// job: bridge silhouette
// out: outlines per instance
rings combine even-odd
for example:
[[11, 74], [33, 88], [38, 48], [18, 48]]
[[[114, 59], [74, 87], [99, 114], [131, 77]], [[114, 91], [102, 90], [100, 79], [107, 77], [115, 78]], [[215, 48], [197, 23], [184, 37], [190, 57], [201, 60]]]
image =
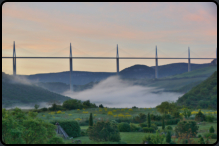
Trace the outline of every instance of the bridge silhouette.
[[155, 57], [119, 57], [118, 46], [118, 44], [117, 43], [117, 48], [116, 57], [72, 57], [72, 51], [71, 42], [70, 45], [70, 53], [69, 57], [16, 57], [15, 45], [15, 41], [13, 44], [13, 57], [2, 57], [2, 59], [12, 58], [13, 60], [13, 75], [16, 76], [16, 59], [69, 59], [70, 61], [70, 90], [72, 90], [73, 85], [72, 87], [71, 75], [73, 71], [73, 66], [72, 59], [116, 59], [116, 63], [117, 75], [119, 75], [119, 59], [155, 59], [155, 78], [158, 78], [158, 59], [188, 59], [188, 72], [192, 71], [191, 70], [191, 65], [190, 60], [193, 59], [217, 59], [217, 47], [216, 50], [216, 58], [190, 58], [190, 49], [188, 46], [188, 57], [184, 58], [180, 57], [158, 57], [157, 52], [157, 47], [156, 45], [155, 53]]

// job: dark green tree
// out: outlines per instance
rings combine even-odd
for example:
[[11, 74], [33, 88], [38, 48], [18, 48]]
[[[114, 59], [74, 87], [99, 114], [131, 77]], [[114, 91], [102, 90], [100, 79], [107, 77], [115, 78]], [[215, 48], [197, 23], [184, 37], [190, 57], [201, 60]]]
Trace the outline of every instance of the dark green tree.
[[201, 145], [202, 144], [205, 144], [203, 137], [201, 137], [199, 141]]
[[39, 106], [38, 104], [35, 104], [34, 107], [36, 110], [40, 107]]
[[89, 126], [93, 126], [93, 120], [92, 113], [90, 113], [89, 122]]
[[99, 108], [103, 108], [105, 107], [101, 104], [100, 103]]
[[215, 130], [214, 129], [212, 125], [209, 130], [210, 133], [214, 133]]
[[171, 142], [171, 132], [169, 130], [166, 136], [166, 142], [169, 143]]
[[150, 112], [149, 114], [148, 112], [148, 121], [147, 125], [150, 129], [151, 125]]
[[162, 130], [166, 129], [165, 128], [164, 117], [162, 120]]

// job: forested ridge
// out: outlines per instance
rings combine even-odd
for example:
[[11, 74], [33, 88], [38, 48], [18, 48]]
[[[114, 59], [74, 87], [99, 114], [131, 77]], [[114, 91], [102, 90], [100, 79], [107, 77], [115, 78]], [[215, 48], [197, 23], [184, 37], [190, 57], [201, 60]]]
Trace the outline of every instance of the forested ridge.
[[193, 108], [217, 108], [217, 71], [215, 71], [210, 77], [198, 85], [192, 88], [192, 89], [177, 100], [177, 104], [180, 105], [184, 105]]

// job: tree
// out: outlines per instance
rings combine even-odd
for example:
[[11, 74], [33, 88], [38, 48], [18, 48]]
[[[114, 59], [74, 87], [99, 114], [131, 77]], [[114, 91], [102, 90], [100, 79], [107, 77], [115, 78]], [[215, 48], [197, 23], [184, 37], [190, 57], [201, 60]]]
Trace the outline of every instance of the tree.
[[100, 103], [99, 108], [103, 108], [105, 107], [101, 104]]
[[[56, 136], [56, 131], [55, 133], [56, 126], [47, 122], [37, 118], [37, 113], [31, 112], [27, 114], [26, 114], [18, 108], [16, 108], [11, 112], [10, 112], [4, 109], [2, 109], [2, 139], [4, 143], [9, 144], [48, 144], [51, 139]], [[55, 143], [54, 140], [53, 143]]]
[[40, 107], [39, 106], [38, 104], [35, 104], [34, 107], [36, 110]]
[[169, 130], [166, 136], [166, 142], [169, 143], [171, 142], [171, 132]]
[[148, 123], [147, 125], [150, 129], [151, 125], [150, 112], [149, 114], [148, 112]]
[[176, 135], [177, 137], [181, 134], [185, 134], [186, 137], [188, 137], [188, 135], [192, 137], [195, 137], [198, 132], [198, 128], [200, 127], [198, 127], [196, 122], [194, 121], [180, 121], [175, 128]]
[[164, 117], [162, 120], [162, 130], [166, 129], [165, 128]]
[[172, 113], [178, 111], [179, 109], [179, 107], [173, 102], [170, 103], [166, 101], [164, 103], [163, 101], [160, 105], [156, 106], [156, 108], [159, 112], [163, 114], [167, 114], [169, 111], [172, 115]]
[[93, 126], [93, 120], [92, 113], [90, 113], [89, 122], [89, 126]]
[[200, 109], [199, 111], [195, 116], [195, 121], [201, 121], [201, 122], [206, 120], [206, 117], [205, 116], [201, 111]]
[[214, 133], [215, 130], [214, 129], [212, 125], [209, 130], [210, 133]]
[[191, 110], [190, 110], [187, 108], [183, 108], [182, 110], [183, 112], [182, 113], [187, 120], [191, 115]]

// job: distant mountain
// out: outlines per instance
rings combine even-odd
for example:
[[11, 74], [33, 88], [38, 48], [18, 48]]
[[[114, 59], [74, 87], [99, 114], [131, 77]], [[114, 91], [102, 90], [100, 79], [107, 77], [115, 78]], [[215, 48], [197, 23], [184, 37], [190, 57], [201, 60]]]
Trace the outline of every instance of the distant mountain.
[[[108, 77], [116, 74], [117, 73], [103, 72], [95, 72], [77, 71], [73, 71], [72, 78], [72, 83], [75, 85], [82, 85], [86, 84], [90, 82], [97, 82], [107, 78]], [[68, 84], [70, 83], [69, 78], [70, 78], [70, 74], [69, 71], [65, 71], [67, 72], [49, 73], [42, 74], [28, 75], [21, 75], [27, 77], [28, 79], [32, 81], [45, 82], [59, 82], [63, 83]]]
[[[72, 83], [75, 85], [84, 85], [91, 82], [98, 82], [116, 74], [117, 73], [107, 72], [97, 72], [77, 71], [73, 71], [72, 77]], [[154, 67], [149, 67], [145, 65], [135, 65], [124, 69], [120, 71], [119, 75], [123, 78], [138, 79], [149, 78], [154, 78], [155, 74], [155, 70]], [[67, 72], [51, 73], [40, 74], [30, 75], [25, 75], [28, 79], [32, 81], [45, 82], [59, 82], [67, 84], [69, 84], [69, 79], [70, 75], [69, 71], [65, 71]], [[158, 66], [158, 77], [160, 78], [164, 77], [171, 76], [188, 72], [188, 64], [186, 63], [174, 63], [172, 64]], [[205, 64], [191, 64], [191, 70], [193, 70], [209, 66], [210, 62]]]
[[193, 108], [207, 108], [209, 107], [217, 109], [217, 71], [215, 71], [210, 77], [198, 85], [194, 87], [188, 92], [178, 99], [176, 103], [181, 106], [184, 105]]
[[[158, 67], [158, 77], [160, 78], [164, 77], [171, 76], [184, 73], [187, 72], [188, 72], [188, 63], [172, 63], [174, 64], [170, 64], [159, 66]], [[191, 64], [191, 71], [201, 68], [206, 67], [210, 65], [210, 63], [205, 63], [207, 64]], [[151, 68], [155, 68], [154, 66]]]
[[2, 107], [4, 108], [16, 105], [16, 106], [20, 105], [25, 106], [23, 105], [29, 106], [33, 106], [38, 103], [44, 102], [48, 102], [56, 100], [57, 101], [64, 102], [64, 101], [72, 98], [64, 96], [63, 96], [44, 89], [35, 85], [31, 85], [20, 83], [19, 82], [20, 80], [14, 82], [14, 78], [13, 76], [2, 73]]

